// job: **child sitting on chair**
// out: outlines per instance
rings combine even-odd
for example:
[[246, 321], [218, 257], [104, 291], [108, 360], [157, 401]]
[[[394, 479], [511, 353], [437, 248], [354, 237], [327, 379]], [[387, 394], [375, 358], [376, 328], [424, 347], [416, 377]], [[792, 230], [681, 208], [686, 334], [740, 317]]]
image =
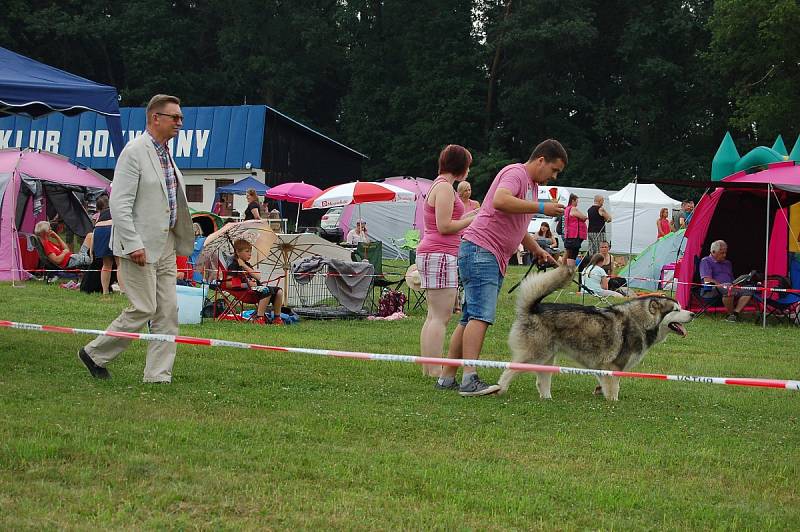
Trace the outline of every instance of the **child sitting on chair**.
[[280, 316], [283, 300], [283, 290], [277, 287], [260, 285], [260, 272], [248, 264], [252, 254], [252, 245], [244, 239], [238, 239], [233, 244], [235, 256], [227, 267], [229, 278], [240, 278], [242, 284], [260, 295], [257, 306], [255, 323], [266, 324], [265, 312], [267, 304], [272, 303], [274, 311], [274, 318], [271, 324], [284, 325]]

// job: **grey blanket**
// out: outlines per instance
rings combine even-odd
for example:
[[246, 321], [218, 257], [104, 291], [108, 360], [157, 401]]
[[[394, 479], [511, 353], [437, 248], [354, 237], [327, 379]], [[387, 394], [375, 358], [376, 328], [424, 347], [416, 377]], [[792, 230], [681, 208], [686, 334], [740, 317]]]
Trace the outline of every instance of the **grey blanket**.
[[359, 312], [362, 308], [367, 295], [372, 283], [372, 277], [374, 273], [374, 266], [367, 262], [350, 262], [331, 258], [327, 259], [328, 263], [328, 275], [325, 282], [327, 287], [340, 304], [352, 312]]
[[297, 284], [309, 284], [315, 275], [323, 266], [329, 262], [329, 259], [321, 257], [309, 257], [299, 262], [296, 262], [292, 267], [292, 273]]

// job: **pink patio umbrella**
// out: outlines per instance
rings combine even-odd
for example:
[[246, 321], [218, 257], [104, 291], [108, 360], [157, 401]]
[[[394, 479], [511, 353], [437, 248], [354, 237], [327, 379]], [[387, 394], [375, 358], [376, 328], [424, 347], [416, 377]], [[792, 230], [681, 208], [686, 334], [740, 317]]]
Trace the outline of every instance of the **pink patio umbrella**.
[[302, 182], [286, 182], [269, 189], [265, 195], [269, 198], [276, 200], [289, 202], [298, 204], [296, 223], [296, 228], [299, 222], [300, 204], [322, 192], [318, 187]]

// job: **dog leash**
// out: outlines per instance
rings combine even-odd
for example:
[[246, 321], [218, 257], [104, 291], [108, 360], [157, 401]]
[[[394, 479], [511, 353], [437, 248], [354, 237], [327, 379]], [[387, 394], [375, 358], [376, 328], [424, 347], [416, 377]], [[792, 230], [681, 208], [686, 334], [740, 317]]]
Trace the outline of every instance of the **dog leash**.
[[525, 274], [522, 277], [516, 284], [511, 287], [508, 291], [509, 294], [516, 290], [519, 286], [530, 273], [533, 268], [537, 263], [536, 262], [532, 262]]

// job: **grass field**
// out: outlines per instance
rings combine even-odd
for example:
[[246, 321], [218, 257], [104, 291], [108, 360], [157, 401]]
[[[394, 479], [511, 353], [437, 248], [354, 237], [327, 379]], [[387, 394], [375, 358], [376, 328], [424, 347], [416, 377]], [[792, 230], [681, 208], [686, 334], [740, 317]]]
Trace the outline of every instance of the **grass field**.
[[[532, 375], [518, 376], [506, 396], [464, 399], [453, 392], [437, 392], [416, 365], [331, 359], [305, 355], [179, 346], [173, 385], [142, 385], [145, 344], [136, 342], [109, 367], [113, 380], [93, 381], [75, 354], [91, 337], [0, 329], [0, 529], [80, 528], [457, 529], [800, 529], [800, 394], [791, 391], [624, 379], [618, 404], [591, 395], [595, 380], [584, 376], [554, 376], [552, 401], [539, 401]], [[640, 367], [641, 371], [692, 375], [800, 378], [800, 328], [777, 325], [767, 327], [703, 317], [690, 324], [688, 338], [672, 337], [651, 351]], [[406, 320], [391, 322], [306, 321], [283, 328], [212, 322], [180, 328], [182, 334], [281, 345], [408, 354], [418, 354], [418, 336], [424, 315], [419, 312]], [[0, 319], [103, 329], [126, 303], [123, 295], [107, 300], [31, 281], [23, 289], [0, 284]], [[498, 324], [490, 329], [483, 358], [508, 360], [506, 339], [513, 311], [512, 298], [503, 291]], [[483, 370], [482, 377], [495, 383], [499, 371]], [[513, 266], [506, 287], [525, 271]]]

